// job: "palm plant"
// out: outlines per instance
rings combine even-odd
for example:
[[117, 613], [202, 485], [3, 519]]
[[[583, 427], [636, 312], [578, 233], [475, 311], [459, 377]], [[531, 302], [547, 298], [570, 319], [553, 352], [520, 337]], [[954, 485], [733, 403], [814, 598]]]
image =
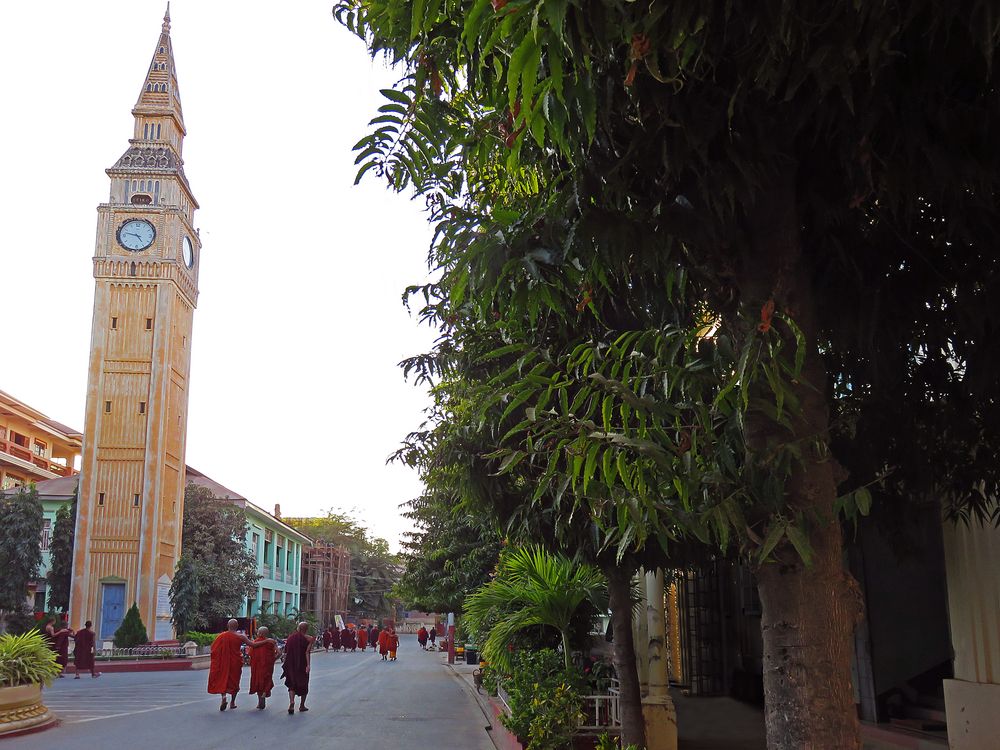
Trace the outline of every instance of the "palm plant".
[[0, 687], [10, 687], [40, 683], [48, 685], [61, 670], [56, 661], [55, 654], [49, 647], [42, 635], [35, 629], [20, 635], [7, 634], [0, 636]]
[[510, 658], [507, 646], [516, 633], [529, 627], [544, 625], [557, 629], [561, 637], [566, 667], [570, 668], [569, 628], [574, 615], [583, 603], [589, 601], [601, 609], [606, 595], [606, 583], [598, 568], [585, 564], [578, 564], [563, 555], [550, 553], [537, 545], [510, 551], [501, 556], [495, 578], [467, 597], [464, 612], [472, 629], [483, 630], [492, 617], [500, 617], [489, 625], [489, 633], [481, 651], [488, 662], [505, 670], [510, 669]]

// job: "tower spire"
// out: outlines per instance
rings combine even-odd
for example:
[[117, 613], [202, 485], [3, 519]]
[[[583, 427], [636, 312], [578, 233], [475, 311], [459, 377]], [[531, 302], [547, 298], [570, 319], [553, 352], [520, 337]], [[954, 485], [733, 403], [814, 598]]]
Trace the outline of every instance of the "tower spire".
[[170, 33], [171, 22], [168, 2], [157, 44], [138, 99], [132, 113], [138, 118], [162, 116], [173, 117], [183, 136], [185, 130]]

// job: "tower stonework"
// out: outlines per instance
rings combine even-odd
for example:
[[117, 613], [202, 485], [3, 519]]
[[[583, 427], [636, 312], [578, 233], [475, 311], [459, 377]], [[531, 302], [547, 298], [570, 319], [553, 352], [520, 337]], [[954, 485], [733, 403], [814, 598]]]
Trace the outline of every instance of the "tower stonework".
[[70, 609], [71, 628], [93, 619], [99, 639], [110, 639], [130, 605], [135, 601], [151, 641], [173, 638], [168, 591], [181, 550], [186, 431], [193, 313], [196, 306], [201, 244], [192, 220], [197, 204], [183, 170], [182, 150], [185, 131], [170, 36], [169, 9], [137, 102], [133, 109], [134, 131], [127, 151], [107, 172], [111, 182], [109, 201], [99, 205], [94, 263], [95, 295]]

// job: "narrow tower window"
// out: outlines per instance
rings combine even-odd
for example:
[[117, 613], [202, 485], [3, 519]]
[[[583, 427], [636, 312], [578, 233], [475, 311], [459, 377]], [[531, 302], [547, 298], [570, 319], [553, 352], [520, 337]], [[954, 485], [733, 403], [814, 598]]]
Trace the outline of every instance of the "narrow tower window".
[[105, 413], [110, 413], [112, 409], [111, 406], [112, 402], [110, 400], [106, 400], [105, 402], [104, 409]]
[[140, 503], [140, 494], [136, 493], [133, 496], [133, 507], [139, 507]]
[[98, 494], [98, 505], [102, 507], [105, 503], [105, 493], [102, 492]]
[[148, 330], [152, 330], [152, 326], [153, 320], [152, 318], [146, 318], [145, 321], [145, 328], [148, 332]]
[[151, 92], [152, 90], [152, 86], [151, 84], [147, 84], [146, 89], [147, 92]]
[[111, 319], [111, 329], [116, 330], [118, 327], [118, 318], [113, 316]]
[[136, 263], [132, 262], [130, 266], [130, 276], [135, 276], [136, 274]]
[[143, 138], [144, 140], [148, 139], [148, 134], [149, 126], [147, 122], [146, 124], [144, 124], [143, 134]]
[[139, 413], [141, 414], [145, 414], [146, 412], [146, 402], [144, 401], [140, 401], [139, 404]]
[[161, 124], [157, 124], [156, 127], [156, 139], [159, 139], [161, 134]]

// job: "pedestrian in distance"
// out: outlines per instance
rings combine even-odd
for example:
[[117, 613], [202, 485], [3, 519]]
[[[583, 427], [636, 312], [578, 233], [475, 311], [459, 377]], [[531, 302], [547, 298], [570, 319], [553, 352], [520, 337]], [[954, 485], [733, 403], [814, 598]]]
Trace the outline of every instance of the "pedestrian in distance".
[[388, 641], [389, 655], [389, 661], [396, 661], [396, 654], [398, 649], [399, 641], [398, 635], [396, 634], [395, 630], [390, 628]]
[[54, 651], [56, 655], [56, 661], [60, 666], [60, 671], [58, 677], [63, 678], [66, 669], [68, 665], [68, 644], [69, 638], [73, 633], [69, 628], [61, 627], [57, 628], [54, 620], [47, 623], [45, 627], [45, 631], [50, 649]]
[[422, 650], [426, 650], [429, 634], [426, 628], [422, 624], [417, 633], [418, 644]]
[[384, 629], [380, 631], [378, 638], [378, 649], [383, 661], [386, 661], [389, 653], [389, 629]]
[[430, 645], [434, 647], [437, 635], [436, 626], [432, 626], [428, 634], [429, 638]]
[[379, 654], [379, 647], [380, 629], [375, 625], [373, 625], [370, 630], [369, 635], [369, 642], [372, 646], [373, 654]]
[[[250, 650], [256, 647], [243, 633], [237, 632], [239, 625], [236, 619], [230, 619], [227, 624], [227, 630], [219, 634], [213, 642], [211, 648], [208, 684], [208, 693], [222, 696], [220, 711], [224, 711], [228, 708], [236, 709], [236, 695], [239, 691], [243, 662], [242, 648], [245, 644]], [[227, 707], [227, 695], [232, 697]]]
[[365, 652], [368, 642], [368, 632], [366, 628], [360, 627], [357, 634], [357, 644], [363, 654]]
[[283, 665], [282, 676], [289, 693], [289, 701], [288, 714], [295, 714], [295, 697], [299, 696], [299, 711], [304, 712], [310, 710], [304, 705], [309, 689], [309, 679], [311, 656], [311, 651], [315, 638], [306, 634], [310, 625], [306, 622], [300, 622], [296, 630], [288, 638], [285, 645], [285, 659]]
[[329, 652], [332, 641], [332, 634], [331, 629], [329, 626], [323, 631], [322, 640], [323, 646], [326, 652]]
[[356, 648], [356, 642], [354, 630], [348, 627], [343, 630], [341, 636], [342, 644], [345, 652], [349, 651], [354, 652]]
[[331, 628], [331, 646], [334, 652], [340, 651], [342, 638], [340, 629], [335, 623]]
[[99, 677], [101, 673], [95, 671], [95, 635], [92, 629], [92, 622], [87, 620], [84, 628], [77, 631], [74, 635], [74, 653], [75, 679], [80, 679], [82, 671], [89, 670], [93, 678]]
[[278, 655], [277, 641], [269, 637], [269, 630], [265, 627], [260, 627], [257, 632], [257, 636], [254, 643], [257, 647], [252, 650], [250, 664], [251, 668], [250, 685], [249, 693], [258, 695], [258, 710], [263, 710], [266, 706], [266, 698], [270, 697], [274, 685], [273, 680], [273, 673], [274, 665]]

